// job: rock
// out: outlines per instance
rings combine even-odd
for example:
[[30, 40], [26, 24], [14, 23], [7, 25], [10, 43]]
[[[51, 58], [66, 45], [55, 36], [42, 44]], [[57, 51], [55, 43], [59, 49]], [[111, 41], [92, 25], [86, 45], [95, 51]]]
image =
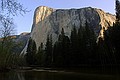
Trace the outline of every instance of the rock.
[[10, 37], [13, 37], [13, 39], [16, 45], [17, 44], [16, 48], [15, 46], [14, 48], [13, 52], [14, 51], [18, 53], [22, 53], [21, 52], [24, 48], [25, 47], [28, 40], [30, 36], [30, 33], [26, 32], [24, 32], [19, 35], [14, 35]]
[[27, 41], [29, 38], [30, 37], [30, 33], [26, 32], [21, 33], [20, 35], [16, 35], [15, 42], [22, 42], [27, 43]]
[[[85, 26], [86, 21], [89, 25], [91, 29], [94, 29], [94, 31], [98, 37], [103, 37], [103, 31], [108, 29], [109, 26], [112, 26], [115, 21], [115, 16], [111, 14], [107, 13], [106, 14], [103, 10], [89, 7], [77, 9], [55, 9], [44, 6], [39, 6], [41, 7], [36, 8], [34, 15], [32, 28], [30, 37], [36, 42], [37, 49], [39, 47], [41, 43], [45, 44], [46, 42], [47, 35], [51, 35], [52, 33], [53, 41], [54, 42], [58, 39], [58, 35], [60, 34], [62, 28], [64, 28], [65, 34], [65, 35], [70, 36], [71, 30], [72, 28], [73, 30], [74, 24], [77, 30], [80, 26], [80, 25]], [[26, 47], [23, 51], [27, 48], [27, 44]]]

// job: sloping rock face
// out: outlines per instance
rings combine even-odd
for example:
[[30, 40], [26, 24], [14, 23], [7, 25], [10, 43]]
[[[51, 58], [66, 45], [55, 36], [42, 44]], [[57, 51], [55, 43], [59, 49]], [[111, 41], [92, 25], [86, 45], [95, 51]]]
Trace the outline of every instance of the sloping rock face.
[[24, 48], [25, 47], [28, 40], [29, 40], [30, 34], [31, 33], [26, 32], [22, 33], [19, 35], [10, 36], [13, 37], [14, 42], [18, 45], [12, 49], [15, 49], [12, 51], [15, 51], [17, 53], [21, 53], [21, 52]]
[[[13, 53], [17, 53], [20, 54], [21, 52], [22, 50], [23, 52], [24, 47], [25, 49], [26, 44], [28, 41], [30, 37], [30, 33], [28, 32], [24, 32], [19, 35], [15, 35], [7, 36], [13, 40], [14, 47], [12, 49]], [[3, 41], [2, 37], [1, 39], [0, 37], [0, 42]]]
[[30, 33], [28, 32], [24, 32], [19, 35], [16, 35], [16, 36], [15, 40], [14, 38], [15, 42], [24, 42], [22, 43], [26, 44], [28, 39], [29, 39], [30, 35]]
[[51, 35], [52, 33], [53, 41], [54, 43], [58, 38], [58, 36], [61, 32], [62, 28], [64, 28], [65, 34], [65, 35], [70, 36], [71, 31], [75, 25], [76, 29], [77, 29], [81, 26], [85, 26], [86, 21], [93, 30], [94, 28], [94, 31], [98, 37], [103, 37], [103, 32], [105, 29], [106, 31], [108, 27], [113, 25], [113, 22], [115, 22], [115, 16], [111, 14], [107, 13], [106, 13], [100, 9], [93, 8], [89, 7], [78, 9], [55, 9], [44, 6], [39, 6], [41, 7], [36, 8], [34, 15], [33, 22], [33, 24], [30, 37], [34, 40], [35, 40], [37, 47], [38, 48], [42, 42], [43, 43], [45, 44], [46, 42], [47, 35]]

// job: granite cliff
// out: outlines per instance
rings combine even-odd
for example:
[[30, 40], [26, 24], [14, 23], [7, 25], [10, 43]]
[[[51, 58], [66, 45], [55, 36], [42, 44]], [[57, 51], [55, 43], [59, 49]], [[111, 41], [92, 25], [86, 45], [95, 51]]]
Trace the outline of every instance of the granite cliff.
[[[31, 31], [31, 33], [30, 37], [36, 42], [37, 48], [39, 47], [41, 42], [45, 44], [47, 36], [48, 35], [52, 34], [53, 40], [54, 43], [57, 40], [58, 36], [60, 33], [62, 28], [64, 28], [65, 33], [68, 37], [69, 35], [70, 37], [71, 29], [73, 29], [74, 24], [77, 30], [80, 26], [85, 26], [86, 21], [93, 30], [94, 28], [94, 31], [98, 37], [103, 37], [103, 32], [105, 29], [106, 31], [108, 27], [113, 25], [113, 22], [115, 22], [115, 16], [109, 13], [104, 12], [103, 10], [89, 7], [77, 9], [55, 9], [44, 6], [39, 6], [41, 7], [37, 7], [34, 13], [33, 23]], [[22, 51], [25, 51], [26, 47], [25, 49]]]
[[25, 47], [28, 40], [30, 36], [30, 33], [26, 32], [24, 32], [19, 35], [14, 35], [10, 37], [13, 39], [15, 45], [16, 44], [18, 46], [13, 47], [13, 51], [15, 51], [17, 53], [21, 53], [21, 52], [24, 48]]

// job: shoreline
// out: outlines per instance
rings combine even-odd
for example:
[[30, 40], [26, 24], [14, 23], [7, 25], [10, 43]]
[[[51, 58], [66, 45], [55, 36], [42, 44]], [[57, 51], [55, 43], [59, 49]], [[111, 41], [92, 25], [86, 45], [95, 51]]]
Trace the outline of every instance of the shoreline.
[[17, 69], [12, 69], [15, 71], [34, 71], [47, 72], [63, 72], [68, 73], [66, 72], [71, 73], [78, 73], [91, 74], [105, 75], [120, 75], [120, 72], [114, 71], [108, 71], [110, 70], [106, 71], [108, 70], [104, 71], [103, 71], [96, 69], [82, 68], [77, 69], [79, 68], [66, 68], [68, 69], [64, 68], [53, 68], [39, 67], [24, 67]]
[[39, 72], [43, 73], [41, 72], [46, 73], [50, 73], [61, 74], [74, 75], [81, 76], [85, 76], [98, 77], [111, 78], [115, 78], [120, 76], [120, 74], [106, 74], [96, 73], [92, 73], [80, 72], [70, 71], [66, 70], [68, 71], [64, 70], [56, 70], [58, 69], [54, 70], [49, 68], [50, 69], [46, 68], [48, 69], [38, 69], [24, 70], [14, 70], [17, 72]]

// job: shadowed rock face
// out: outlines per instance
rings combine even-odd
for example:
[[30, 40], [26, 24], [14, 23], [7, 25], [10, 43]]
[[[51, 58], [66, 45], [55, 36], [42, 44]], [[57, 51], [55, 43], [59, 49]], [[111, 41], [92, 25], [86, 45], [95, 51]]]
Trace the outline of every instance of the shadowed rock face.
[[15, 53], [20, 53], [26, 45], [27, 42], [30, 36], [30, 33], [26, 32], [22, 33], [19, 35], [10, 36], [13, 37], [14, 42], [18, 45], [12, 49], [15, 49], [13, 51], [17, 52]]
[[60, 33], [62, 28], [64, 28], [65, 34], [68, 36], [70, 36], [71, 30], [72, 28], [73, 30], [74, 24], [77, 29], [81, 26], [85, 26], [86, 21], [87, 22], [91, 28], [92, 29], [94, 29], [94, 31], [98, 37], [103, 37], [103, 29], [107, 30], [108, 27], [113, 25], [113, 22], [115, 22], [115, 16], [108, 13], [106, 13], [103, 11], [99, 9], [89, 7], [78, 9], [55, 9], [44, 6], [39, 6], [41, 7], [36, 8], [34, 15], [33, 22], [33, 24], [30, 37], [34, 40], [35, 40], [37, 47], [37, 49], [42, 41], [45, 44], [47, 36], [47, 35], [51, 35], [52, 33], [53, 41], [54, 43], [57, 40], [58, 36]]
[[27, 43], [28, 38], [29, 40], [30, 34], [31, 33], [25, 32], [21, 33], [20, 35], [16, 35], [16, 36], [15, 40], [14, 38], [15, 42], [23, 42], [24, 44]]
[[[26, 32], [24, 32], [19, 35], [12, 35], [7, 37], [13, 40], [13, 43], [14, 45], [12, 49], [13, 53], [21, 53], [21, 52], [24, 48], [25, 47], [27, 42], [28, 42], [28, 40], [30, 37], [30, 33]], [[2, 37], [1, 39], [0, 37], [0, 42], [3, 41]]]

